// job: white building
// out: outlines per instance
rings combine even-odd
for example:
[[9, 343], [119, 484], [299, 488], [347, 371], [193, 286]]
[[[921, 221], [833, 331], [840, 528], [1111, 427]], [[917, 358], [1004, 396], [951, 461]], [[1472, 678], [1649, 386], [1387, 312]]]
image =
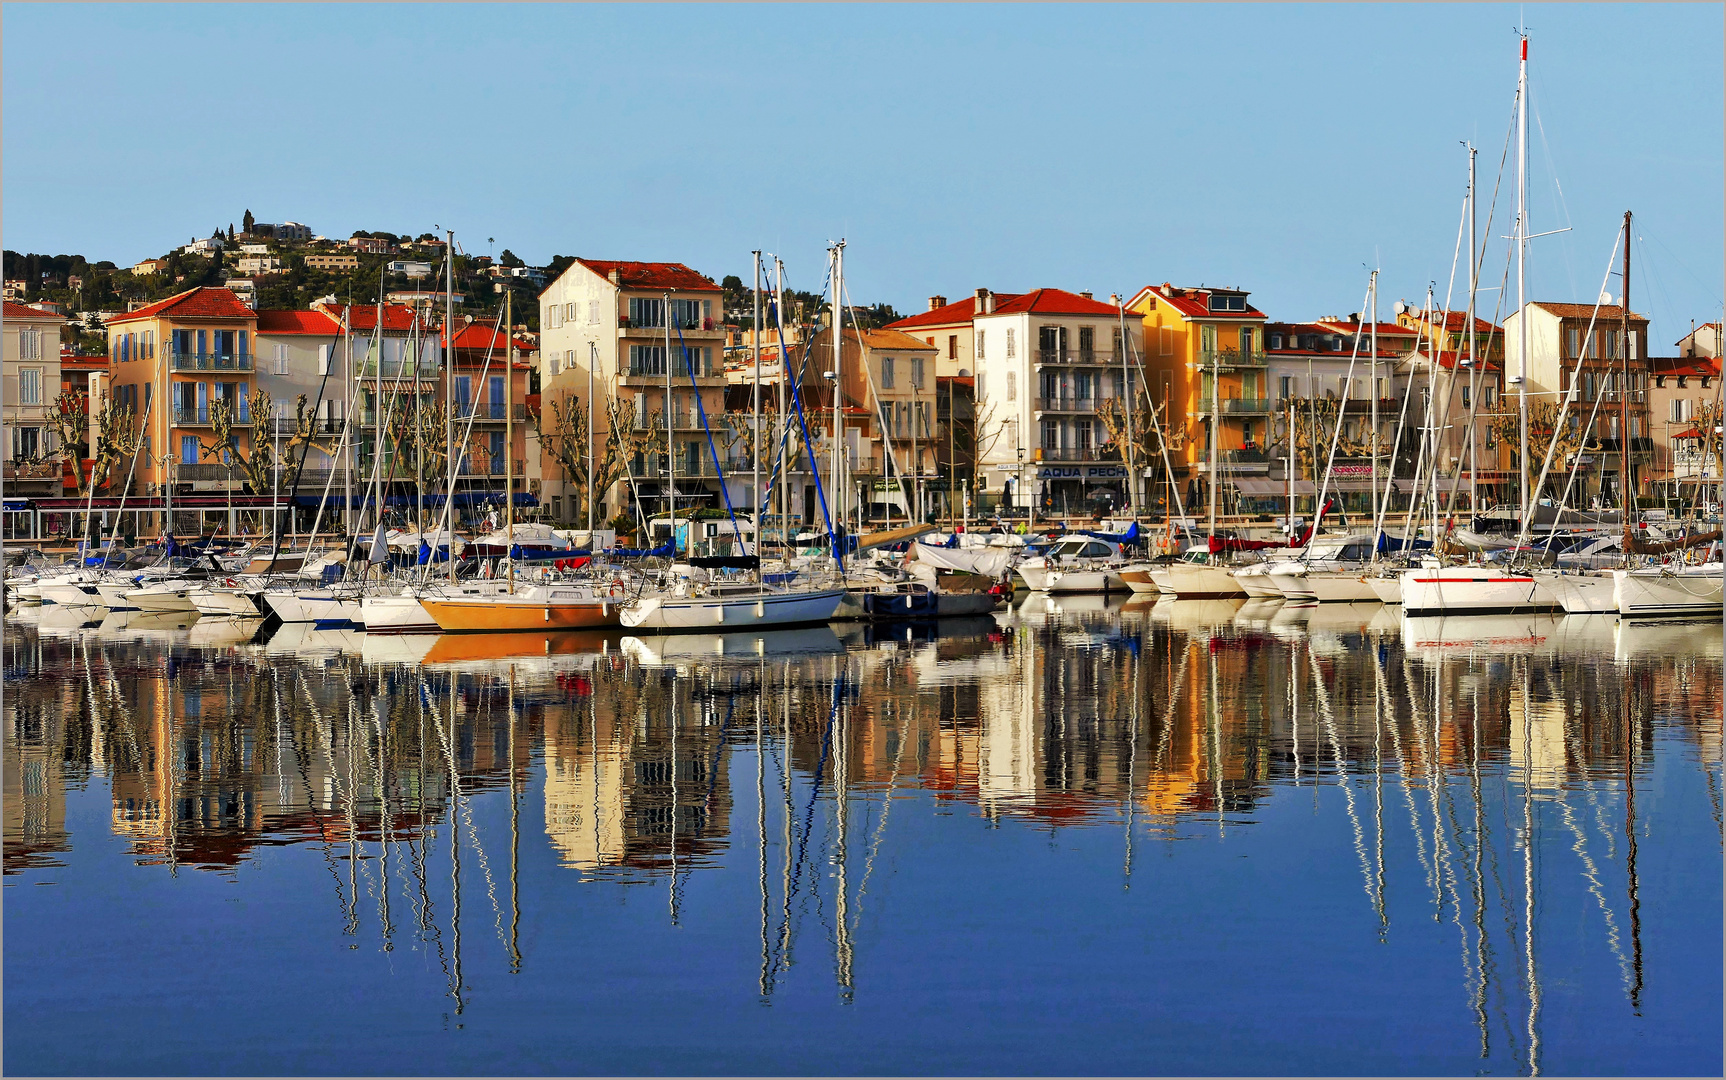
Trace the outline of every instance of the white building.
[[61, 386], [59, 329], [64, 318], [29, 307], [8, 302], [4, 303], [3, 383], [0, 387], [0, 445], [5, 448], [5, 478], [8, 494], [60, 495], [62, 473], [58, 464], [31, 464], [56, 450], [59, 438], [51, 417]]
[[[722, 289], [710, 279], [680, 263], [577, 259], [540, 294], [542, 423], [548, 430], [553, 423], [552, 404], [577, 399], [588, 405], [591, 370], [594, 430], [604, 439], [607, 402], [622, 397], [631, 429], [646, 434], [655, 416], [663, 417], [669, 404], [675, 436], [676, 494], [683, 502], [710, 502], [720, 488], [700, 419], [703, 411], [716, 432], [724, 411]], [[662, 512], [669, 489], [667, 463], [661, 454], [632, 454], [629, 464], [636, 491], [649, 509]], [[575, 486], [582, 478], [567, 477], [552, 456], [542, 458], [543, 496], [553, 520], [563, 522], [580, 502]], [[603, 516], [609, 518], [628, 502], [632, 485], [621, 481], [610, 490]], [[667, 334], [673, 362], [667, 402]], [[681, 363], [683, 349], [693, 358], [693, 372]]]

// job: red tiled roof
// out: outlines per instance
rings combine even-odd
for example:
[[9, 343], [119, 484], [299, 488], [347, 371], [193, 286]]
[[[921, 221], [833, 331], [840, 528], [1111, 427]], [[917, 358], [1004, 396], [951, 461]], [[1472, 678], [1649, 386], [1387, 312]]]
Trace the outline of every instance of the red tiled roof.
[[[976, 315], [976, 299], [974, 295], [961, 300], [887, 324], [887, 329], [904, 330], [919, 327], [928, 327], [970, 325]], [[1001, 305], [1017, 300], [1021, 294], [995, 293], [993, 297], [999, 311]]]
[[[1561, 317], [1589, 319], [1594, 317], [1602, 325], [1615, 324], [1623, 318], [1623, 309], [1617, 305], [1599, 305], [1531, 301], [1529, 306], [1538, 307], [1551, 314]], [[1647, 321], [1647, 317], [1632, 311], [1629, 316], [1632, 320]]]
[[[1208, 309], [1208, 296], [1214, 291], [1235, 294], [1240, 290], [1200, 288], [1178, 288], [1164, 282], [1163, 286], [1149, 286], [1142, 290], [1139, 295], [1154, 293], [1160, 301], [1172, 307], [1180, 314], [1188, 319], [1264, 320], [1268, 316], [1249, 305], [1244, 311], [1214, 312]], [[1173, 295], [1163, 295], [1165, 287]]]
[[998, 301], [993, 314], [1026, 313], [1061, 315], [1087, 315], [1114, 316], [1118, 310], [1112, 305], [1083, 297], [1077, 294], [1056, 288], [1039, 288], [1004, 302]]
[[[1375, 324], [1339, 319], [1319, 319], [1314, 324], [1345, 334], [1352, 335], [1358, 331], [1363, 337], [1371, 334]], [[1376, 326], [1379, 337], [1412, 338], [1419, 336], [1421, 331], [1394, 323], [1378, 322]]]
[[[491, 324], [477, 322], [464, 326], [455, 333], [454, 340], [454, 349], [482, 354], [489, 350], [500, 363], [508, 348], [508, 339]], [[536, 346], [517, 337], [515, 343], [519, 358], [520, 354], [538, 351]]]
[[341, 328], [338, 322], [322, 312], [315, 310], [259, 310], [257, 314], [256, 332], [261, 335], [295, 335], [340, 336]]
[[[1430, 313], [1422, 309], [1412, 309], [1407, 312], [1407, 317], [1422, 323], [1429, 321], [1448, 330], [1466, 331], [1467, 327], [1467, 312], [1435, 310]], [[1475, 316], [1475, 327], [1477, 334], [1501, 332], [1502, 328], [1489, 321]]]
[[[378, 304], [318, 304], [313, 307], [340, 323], [346, 315], [351, 332], [372, 332], [377, 325]], [[385, 332], [409, 332], [415, 319], [413, 309], [407, 305], [385, 303], [382, 307]]]
[[1714, 378], [1720, 374], [1720, 362], [1719, 358], [1693, 357], [1650, 357], [1648, 361], [1651, 375], [1662, 377], [1699, 377]]
[[19, 319], [34, 319], [64, 321], [64, 316], [58, 315], [9, 301], [4, 301], [3, 318], [8, 320]]
[[577, 262], [600, 276], [609, 278], [612, 271], [618, 271], [621, 287], [667, 289], [683, 291], [720, 291], [720, 287], [707, 277], [680, 263], [619, 261], [577, 258]]
[[[1321, 354], [1328, 358], [1346, 358], [1355, 354], [1353, 339], [1356, 324], [1317, 321], [1300, 323], [1267, 322], [1264, 326], [1266, 352], [1275, 356]], [[1274, 348], [1269, 345], [1268, 337], [1274, 333], [1286, 337], [1313, 334], [1329, 337], [1340, 336], [1346, 339], [1340, 352], [1327, 346], [1304, 348], [1296, 345]], [[1383, 330], [1385, 324], [1381, 323], [1381, 340], [1378, 355], [1383, 358], [1396, 358], [1403, 354], [1393, 349], [1386, 349], [1383, 339], [1386, 335]], [[1402, 338], [1411, 338], [1417, 336], [1414, 331], [1399, 327], [1395, 336]], [[1370, 355], [1367, 336], [1363, 334], [1360, 356]]]
[[257, 314], [242, 302], [231, 290], [223, 287], [197, 287], [129, 313], [117, 315], [107, 320], [109, 325], [158, 317], [166, 317], [178, 320], [201, 319], [214, 319], [234, 321], [253, 321]]

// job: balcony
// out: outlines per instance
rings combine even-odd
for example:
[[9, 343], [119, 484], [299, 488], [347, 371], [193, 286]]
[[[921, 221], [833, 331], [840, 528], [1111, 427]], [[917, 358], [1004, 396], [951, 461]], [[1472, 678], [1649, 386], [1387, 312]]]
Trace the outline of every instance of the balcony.
[[[1266, 452], [1256, 448], [1241, 448], [1230, 450], [1220, 450], [1218, 456], [1218, 472], [1229, 475], [1261, 475], [1269, 473], [1270, 459]], [[1194, 463], [1194, 467], [1201, 472], [1211, 472], [1211, 461], [1208, 453], [1201, 453]]]
[[[177, 426], [192, 426], [207, 427], [212, 426], [210, 405], [189, 406], [183, 405], [174, 405], [172, 412], [172, 423]], [[248, 401], [241, 399], [231, 414], [233, 426], [251, 426]]]
[[[627, 387], [665, 387], [667, 377], [664, 364], [631, 364], [619, 370], [620, 385]], [[695, 370], [695, 379], [700, 380], [712, 380], [711, 384], [721, 385], [726, 381], [723, 371], [716, 372], [712, 366], [698, 363]], [[674, 386], [687, 386], [690, 379], [689, 366], [678, 359], [671, 377]]]
[[[344, 421], [340, 418], [326, 418], [315, 418], [311, 421], [309, 433], [313, 436], [339, 436], [344, 428]], [[291, 417], [273, 417], [267, 426], [267, 434], [274, 436], [291, 437], [297, 434], [296, 420]]]
[[253, 370], [253, 356], [248, 353], [231, 353], [170, 350], [169, 355], [171, 369], [176, 372], [189, 371], [226, 371], [249, 372]]
[[59, 481], [64, 473], [60, 462], [49, 462], [33, 464], [10, 462], [5, 462], [0, 468], [6, 482], [51, 481]]
[[511, 463], [502, 458], [492, 459], [480, 458], [470, 455], [461, 462], [458, 475], [464, 477], [505, 477], [508, 466], [513, 465], [513, 474], [517, 477], [525, 477], [525, 461], [517, 458]]
[[1036, 449], [1033, 453], [1033, 460], [1045, 462], [1058, 461], [1099, 461], [1098, 449], [1090, 447], [1062, 447], [1056, 448], [1044, 447]]
[[[505, 402], [458, 402], [451, 411], [456, 421], [464, 421], [470, 418], [480, 422], [494, 422], [503, 423], [513, 415], [514, 422], [523, 423], [528, 418], [525, 404], [515, 403], [512, 411]], [[367, 423], [373, 422], [368, 418]]]
[[1094, 349], [1060, 350], [1039, 348], [1032, 351], [1032, 359], [1036, 364], [1086, 365], [1101, 366], [1120, 365], [1123, 359], [1122, 354], [1112, 349]]
[[1095, 397], [1078, 397], [1061, 396], [1057, 397], [1039, 397], [1034, 399], [1033, 406], [1034, 411], [1043, 412], [1062, 412], [1093, 413], [1104, 401], [1110, 399]]
[[[422, 360], [416, 367], [411, 358], [402, 358], [395, 361], [386, 361], [382, 365], [381, 377], [385, 379], [411, 379], [418, 375], [421, 379], [441, 376], [442, 368], [439, 362]], [[379, 364], [373, 360], [367, 359], [358, 363], [354, 377], [361, 379], [380, 377]]]
[[1261, 351], [1243, 353], [1235, 348], [1222, 348], [1215, 350], [1207, 350], [1201, 351], [1199, 363], [1206, 368], [1218, 367], [1227, 368], [1237, 368], [1246, 367], [1263, 368], [1266, 363], [1266, 355]]
[[[698, 461], [693, 461], [681, 455], [677, 458], [676, 469], [677, 478], [680, 482], [686, 479], [718, 479], [722, 476], [736, 477], [750, 473], [753, 469], [745, 458], [722, 460], [720, 470], [716, 470], [712, 458], [704, 452]], [[664, 478], [666, 474], [666, 460], [663, 454], [638, 455], [631, 461], [630, 468], [637, 482]], [[820, 457], [821, 464], [824, 469], [828, 459]]]
[[657, 338], [663, 341], [668, 332], [675, 347], [680, 331], [685, 341], [697, 339], [703, 342], [723, 338], [725, 331], [718, 321], [712, 318], [689, 322], [681, 327], [674, 325], [668, 328], [661, 322], [656, 325], [635, 325], [628, 315], [619, 315], [618, 320], [618, 338]]
[[[1267, 414], [1272, 411], [1273, 405], [1272, 400], [1260, 398], [1226, 397], [1221, 400], [1221, 411], [1223, 416], [1246, 416]], [[1208, 416], [1216, 412], [1217, 400], [1211, 397], [1200, 397], [1197, 401], [1197, 415]]]

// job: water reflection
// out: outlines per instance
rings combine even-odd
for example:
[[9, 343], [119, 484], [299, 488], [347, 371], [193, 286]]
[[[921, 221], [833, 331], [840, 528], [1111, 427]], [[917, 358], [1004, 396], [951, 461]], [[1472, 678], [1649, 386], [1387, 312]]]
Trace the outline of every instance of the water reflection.
[[95, 840], [68, 830], [68, 790], [105, 790], [112, 834], [143, 872], [244, 874], [266, 848], [311, 851], [343, 934], [354, 942], [435, 954], [454, 1012], [471, 1004], [462, 940], [519, 973], [535, 961], [520, 932], [523, 906], [558, 901], [522, 893], [522, 860], [546, 857], [568, 873], [568, 887], [650, 891], [669, 925], [682, 925], [695, 875], [747, 875], [760, 965], [751, 992], [769, 1002], [799, 974], [797, 958], [828, 971], [845, 1001], [868, 982], [857, 961], [865, 911], [897, 875], [887, 867], [926, 819], [959, 812], [1000, 828], [1118, 832], [1118, 884], [1128, 890], [1147, 849], [1169, 858], [1266, 825], [1291, 799], [1312, 805], [1307, 843], [1341, 852], [1352, 895], [1325, 934], [1363, 925], [1382, 943], [1448, 926], [1450, 967], [1471, 1021], [1480, 1067], [1536, 1073], [1543, 1065], [1543, 947], [1563, 933], [1540, 913], [1563, 906], [1581, 929], [1563, 945], [1610, 955], [1617, 987], [1588, 987], [1595, 1005], [1615, 995], [1640, 1016], [1649, 974], [1641, 879], [1646, 846], [1670, 843], [1641, 820], [1662, 757], [1666, 785], [1700, 782], [1713, 816], [1706, 846], [1685, 853], [1719, 876], [1721, 644], [1719, 626], [1565, 618], [1402, 620], [1378, 607], [1033, 599], [1000, 617], [918, 628], [860, 628], [655, 638], [602, 633], [396, 638], [287, 626], [260, 639], [258, 624], [115, 615], [95, 622], [52, 608], [7, 621], [4, 867], [9, 882], [54, 871]]

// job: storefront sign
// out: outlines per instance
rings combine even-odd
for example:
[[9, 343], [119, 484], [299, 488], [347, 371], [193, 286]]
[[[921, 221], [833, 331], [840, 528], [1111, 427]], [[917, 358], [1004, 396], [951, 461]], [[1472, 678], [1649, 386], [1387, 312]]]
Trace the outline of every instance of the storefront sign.
[[1099, 481], [1125, 478], [1129, 471], [1122, 465], [1096, 465], [1094, 466], [1044, 466], [1039, 468], [1036, 475], [1040, 479], [1058, 479]]

